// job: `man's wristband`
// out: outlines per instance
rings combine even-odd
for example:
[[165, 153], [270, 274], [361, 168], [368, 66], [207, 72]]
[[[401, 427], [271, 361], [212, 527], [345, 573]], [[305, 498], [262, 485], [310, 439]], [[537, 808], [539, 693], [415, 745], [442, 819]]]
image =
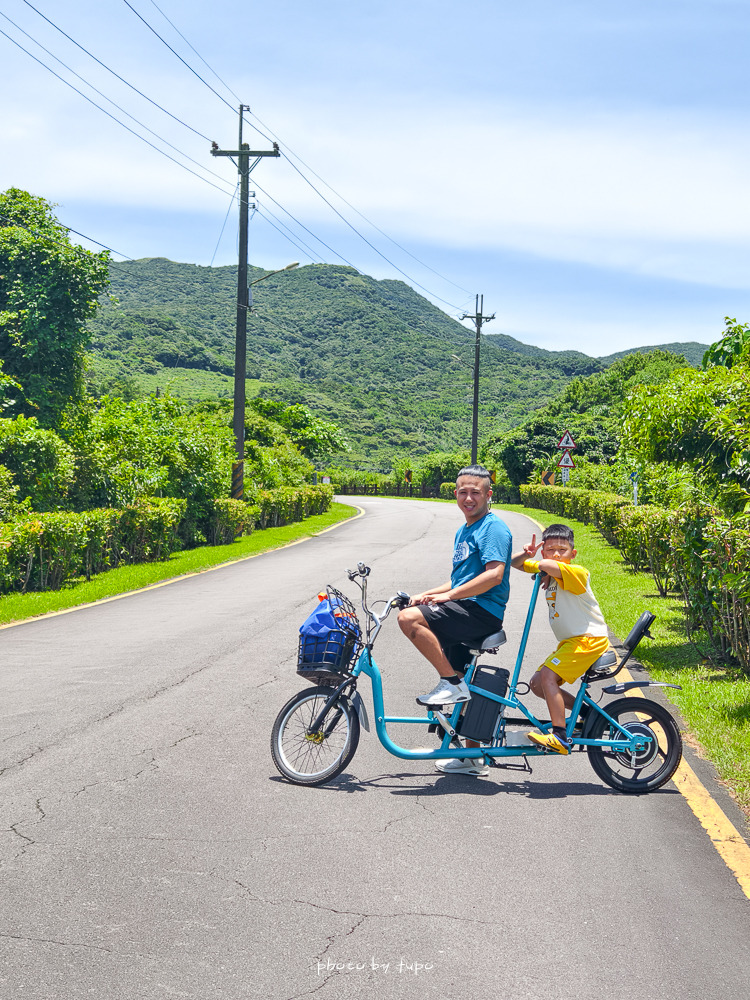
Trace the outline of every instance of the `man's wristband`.
[[523, 570], [530, 573], [538, 573], [540, 570], [540, 565], [539, 561], [535, 560], [528, 559], [523, 562]]

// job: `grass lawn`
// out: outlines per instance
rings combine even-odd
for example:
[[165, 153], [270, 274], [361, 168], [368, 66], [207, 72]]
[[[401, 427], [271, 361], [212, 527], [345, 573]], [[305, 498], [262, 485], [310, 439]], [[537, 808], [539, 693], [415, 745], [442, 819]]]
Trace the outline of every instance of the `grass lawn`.
[[[651, 630], [655, 640], [642, 639], [636, 654], [654, 680], [680, 684], [683, 690], [663, 689], [665, 696], [677, 706], [690, 730], [687, 738], [699, 753], [713, 762], [723, 780], [745, 812], [750, 816], [750, 679], [706, 663], [697, 649], [686, 638], [681, 600], [672, 597], [660, 598], [650, 575], [634, 571], [625, 565], [618, 550], [605, 541], [595, 528], [571, 521], [575, 534], [578, 560], [592, 572], [593, 588], [608, 623], [618, 637], [624, 639], [641, 612], [647, 609], [658, 616]], [[546, 512], [513, 505], [503, 505], [498, 511], [505, 509], [525, 514], [546, 526], [559, 520]]]
[[163, 581], [262, 553], [317, 534], [357, 514], [354, 507], [334, 502], [329, 511], [295, 524], [253, 532], [250, 536], [244, 536], [230, 545], [206, 546], [175, 553], [167, 561], [124, 566], [94, 576], [90, 581], [81, 580], [64, 585], [61, 590], [22, 594], [11, 594], [0, 598], [0, 625], [22, 620], [47, 613], [64, 610], [159, 583]]

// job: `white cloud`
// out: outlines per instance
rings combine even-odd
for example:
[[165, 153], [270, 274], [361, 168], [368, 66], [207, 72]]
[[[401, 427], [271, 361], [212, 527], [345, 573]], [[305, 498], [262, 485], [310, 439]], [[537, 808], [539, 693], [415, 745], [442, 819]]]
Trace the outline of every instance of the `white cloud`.
[[[447, 119], [462, 122], [464, 139], [456, 138], [455, 128], [447, 142], [436, 145], [443, 121], [433, 114], [423, 113], [417, 126], [391, 122], [388, 165], [382, 143], [362, 134], [349, 135], [338, 171], [346, 196], [393, 231], [419, 239], [465, 247], [508, 248], [551, 258], [588, 263], [683, 280], [747, 287], [750, 277], [750, 143], [745, 122], [690, 119], [655, 113], [610, 115], [497, 109], [453, 109]], [[335, 144], [335, 135], [317, 136], [321, 151]], [[376, 134], [386, 135], [385, 122]]]
[[[432, 243], [461, 250], [511, 250], [555, 260], [591, 264], [632, 273], [733, 288], [750, 288], [750, 145], [746, 120], [664, 110], [604, 112], [590, 107], [466, 102], [436, 109], [429, 97], [371, 98], [276, 87], [272, 108], [262, 115], [297, 152], [351, 202], [404, 245]], [[141, 143], [73, 94], [56, 88], [40, 110], [37, 93], [25, 106], [16, 96], [3, 112], [6, 141], [0, 150], [0, 186], [17, 183], [62, 204], [71, 201], [223, 214], [237, 176], [230, 162], [210, 157], [208, 143], [142, 109], [139, 117], [226, 181], [216, 191]], [[253, 178], [312, 229], [332, 221], [331, 212], [283, 162], [263, 161]], [[215, 115], [215, 99], [204, 90], [191, 95], [189, 122], [211, 121], [221, 146], [236, 143], [236, 124], [229, 111]], [[169, 93], [169, 76], [140, 80], [146, 92]], [[250, 132], [251, 141], [265, 147], [267, 142]], [[338, 203], [359, 228], [365, 226]]]

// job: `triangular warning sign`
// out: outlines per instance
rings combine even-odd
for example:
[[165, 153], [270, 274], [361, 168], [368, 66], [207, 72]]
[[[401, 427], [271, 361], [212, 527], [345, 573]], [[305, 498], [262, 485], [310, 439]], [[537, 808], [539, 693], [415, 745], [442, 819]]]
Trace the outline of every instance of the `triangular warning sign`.
[[565, 450], [558, 463], [558, 467], [565, 469], [574, 469], [575, 467], [573, 459], [569, 451]]
[[558, 448], [563, 449], [574, 449], [577, 447], [568, 429], [566, 429], [563, 436], [558, 444]]

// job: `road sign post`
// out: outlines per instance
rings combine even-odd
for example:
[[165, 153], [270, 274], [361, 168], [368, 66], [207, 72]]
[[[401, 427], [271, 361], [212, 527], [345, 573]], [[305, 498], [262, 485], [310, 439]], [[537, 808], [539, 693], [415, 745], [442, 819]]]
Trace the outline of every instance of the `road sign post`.
[[575, 466], [570, 452], [577, 447], [575, 442], [567, 428], [558, 443], [558, 448], [562, 450], [563, 454], [557, 464], [561, 470], [563, 486], [568, 484], [570, 472]]

